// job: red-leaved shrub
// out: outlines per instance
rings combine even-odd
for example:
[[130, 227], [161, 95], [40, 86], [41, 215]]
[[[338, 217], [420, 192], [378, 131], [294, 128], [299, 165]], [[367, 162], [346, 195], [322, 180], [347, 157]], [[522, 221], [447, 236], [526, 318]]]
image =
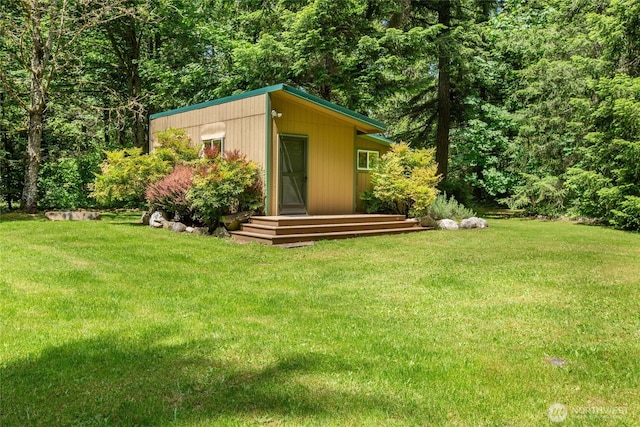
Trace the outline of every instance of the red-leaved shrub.
[[238, 161], [243, 162], [247, 162], [246, 157], [246, 155], [242, 153], [237, 149], [230, 151], [226, 151], [224, 157], [226, 161], [230, 162], [234, 162]]
[[204, 158], [208, 160], [212, 160], [217, 158], [220, 154], [219, 146], [215, 146], [211, 147], [212, 146], [206, 146], [204, 149]]
[[177, 165], [170, 174], [157, 182], [148, 186], [145, 196], [150, 205], [155, 209], [162, 210], [166, 212], [170, 217], [176, 215], [180, 217], [181, 221], [188, 221], [192, 218], [190, 204], [187, 198], [187, 194], [192, 185], [193, 176], [194, 172], [192, 167], [185, 165]]

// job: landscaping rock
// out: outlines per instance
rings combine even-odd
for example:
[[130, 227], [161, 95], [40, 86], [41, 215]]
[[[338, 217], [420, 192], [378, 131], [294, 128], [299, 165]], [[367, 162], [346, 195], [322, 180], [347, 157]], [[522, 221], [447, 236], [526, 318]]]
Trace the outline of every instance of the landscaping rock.
[[204, 235], [208, 235], [209, 233], [208, 227], [193, 227], [193, 234]]
[[149, 221], [149, 226], [155, 228], [159, 228], [163, 227], [163, 223], [167, 221], [163, 213], [159, 211], [156, 211], [151, 214]]
[[458, 224], [454, 220], [448, 219], [445, 219], [437, 221], [437, 227], [438, 229], [447, 230], [458, 230], [459, 228]]
[[167, 229], [173, 229], [174, 222], [172, 221], [164, 221], [162, 224], [162, 228]]
[[481, 228], [485, 228], [489, 227], [487, 221], [481, 218], [476, 217], [473, 217], [462, 220], [460, 224], [460, 228], [464, 229]]
[[180, 222], [174, 222], [172, 226], [172, 231], [179, 233], [183, 232], [186, 230], [187, 226], [184, 224]]
[[151, 214], [148, 212], [146, 212], [142, 214], [142, 216], [140, 222], [143, 225], [149, 225], [150, 223]]
[[227, 230], [234, 231], [239, 230], [241, 225], [249, 220], [253, 213], [254, 212], [244, 211], [233, 214], [222, 216], [221, 220]]
[[45, 213], [45, 217], [51, 221], [55, 221], [72, 220], [76, 221], [97, 220], [101, 219], [101, 212], [73, 211], [50, 211]]
[[230, 234], [225, 227], [217, 227], [213, 233], [214, 238], [215, 237], [222, 238], [228, 238], [232, 236]]
[[186, 233], [193, 233], [194, 231], [194, 227], [187, 226], [185, 230]]
[[584, 217], [574, 217], [576, 218], [571, 218], [571, 221], [574, 221], [580, 224], [594, 225], [598, 225], [600, 224], [600, 220], [596, 218]]
[[420, 225], [425, 228], [436, 228], [437, 226], [437, 221], [430, 216], [425, 216], [420, 218]]

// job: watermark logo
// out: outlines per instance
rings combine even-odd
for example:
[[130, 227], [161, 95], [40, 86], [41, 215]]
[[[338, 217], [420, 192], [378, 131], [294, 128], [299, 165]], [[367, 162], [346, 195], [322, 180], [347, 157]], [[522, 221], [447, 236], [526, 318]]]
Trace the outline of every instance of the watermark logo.
[[564, 405], [560, 403], [553, 403], [548, 409], [547, 414], [550, 420], [556, 423], [560, 423], [566, 420], [568, 413], [568, 408]]
[[580, 418], [611, 417], [609, 418], [624, 417], [627, 413], [627, 408], [619, 406], [597, 406], [569, 407], [560, 403], [554, 403], [548, 408], [547, 413], [548, 417], [552, 422], [559, 423], [563, 422], [570, 416], [573, 418]]

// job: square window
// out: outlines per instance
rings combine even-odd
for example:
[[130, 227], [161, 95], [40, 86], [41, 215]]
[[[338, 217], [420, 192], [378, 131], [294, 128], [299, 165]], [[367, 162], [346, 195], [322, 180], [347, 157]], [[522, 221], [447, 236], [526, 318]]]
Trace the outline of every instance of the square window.
[[379, 152], [370, 150], [357, 150], [357, 170], [368, 171], [373, 169], [379, 158]]
[[222, 156], [224, 148], [224, 138], [217, 138], [215, 139], [202, 140], [202, 146], [200, 154], [200, 158], [214, 158]]

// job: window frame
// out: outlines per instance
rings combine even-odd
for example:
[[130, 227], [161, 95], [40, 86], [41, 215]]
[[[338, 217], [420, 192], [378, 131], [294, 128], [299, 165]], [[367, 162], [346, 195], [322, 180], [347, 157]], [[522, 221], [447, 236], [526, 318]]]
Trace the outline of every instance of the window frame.
[[[356, 158], [356, 167], [358, 171], [370, 171], [373, 169], [372, 158], [380, 159], [380, 152], [376, 150], [364, 149], [357, 149]], [[360, 154], [365, 152], [367, 156], [366, 161], [367, 165], [364, 168], [360, 166]], [[371, 154], [375, 154], [375, 156], [371, 156]]]
[[201, 152], [200, 157], [204, 159], [204, 153], [207, 146], [212, 147], [214, 143], [215, 143], [219, 142], [220, 148], [218, 155], [218, 156], [223, 157], [224, 157], [224, 148], [225, 138], [223, 137], [217, 137], [219, 138], [215, 138], [205, 139], [201, 140], [202, 144]]

